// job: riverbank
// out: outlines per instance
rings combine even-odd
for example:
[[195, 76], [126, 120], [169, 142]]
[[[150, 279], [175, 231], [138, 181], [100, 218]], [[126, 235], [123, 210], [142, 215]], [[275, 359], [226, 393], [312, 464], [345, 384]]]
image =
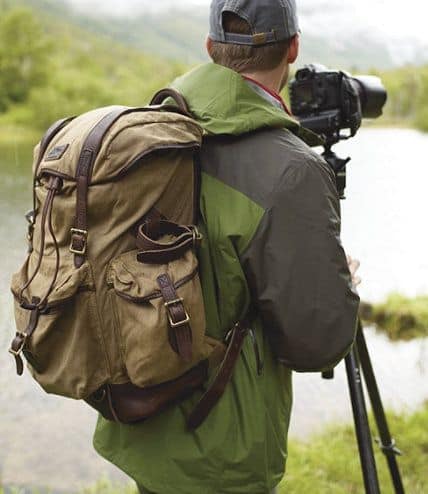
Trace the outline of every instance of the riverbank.
[[364, 322], [374, 324], [377, 330], [384, 332], [392, 341], [405, 340], [416, 338], [428, 337], [428, 296], [419, 296], [412, 298], [406, 297], [397, 293], [390, 294], [384, 303], [376, 304], [362, 303], [360, 311], [361, 316]]

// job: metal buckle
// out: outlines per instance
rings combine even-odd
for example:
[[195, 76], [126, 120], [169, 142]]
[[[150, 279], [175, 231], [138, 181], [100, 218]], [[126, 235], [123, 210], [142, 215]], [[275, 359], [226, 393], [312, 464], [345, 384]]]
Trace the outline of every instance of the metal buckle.
[[255, 33], [257, 34], [253, 34], [252, 38], [254, 44], [258, 45], [266, 43], [267, 35], [266, 33]]
[[[73, 227], [70, 231], [71, 235], [70, 252], [77, 255], [83, 255], [86, 253], [87, 247], [87, 243], [88, 231], [74, 228]], [[75, 236], [79, 236], [83, 237], [83, 245], [82, 249], [77, 249], [73, 247], [74, 238]]]
[[235, 331], [239, 329], [240, 325], [240, 322], [237, 322], [233, 327], [233, 328], [229, 330], [226, 334], [224, 338], [224, 342], [225, 344], [229, 344]]
[[193, 225], [189, 228], [191, 228], [193, 237], [193, 244], [194, 248], [198, 247], [202, 241], [203, 239], [203, 235], [202, 235], [197, 227], [198, 226]]
[[183, 302], [183, 298], [178, 298], [171, 301], [167, 302], [164, 304], [167, 308], [173, 305], [175, 305]]
[[31, 243], [33, 239], [33, 234], [35, 226], [35, 218], [36, 214], [34, 210], [30, 210], [25, 214], [25, 218], [28, 224], [27, 239], [29, 243]]
[[[184, 303], [182, 298], [177, 298], [177, 299], [167, 302], [164, 304], [167, 309], [167, 313], [170, 326], [173, 328], [184, 326], [190, 322], [190, 317], [186, 310], [184, 309], [185, 315], [185, 319], [177, 322], [174, 322], [172, 318], [171, 314], [169, 310], [169, 307], [180, 303]], [[184, 308], [184, 304], [183, 307]]]
[[11, 348], [8, 350], [10, 354], [14, 355], [16, 357], [20, 356], [24, 348], [26, 342], [28, 338], [28, 336], [26, 333], [22, 332], [17, 332], [15, 337], [19, 337], [19, 335], [22, 339], [22, 341], [17, 350], [15, 350], [12, 348]]

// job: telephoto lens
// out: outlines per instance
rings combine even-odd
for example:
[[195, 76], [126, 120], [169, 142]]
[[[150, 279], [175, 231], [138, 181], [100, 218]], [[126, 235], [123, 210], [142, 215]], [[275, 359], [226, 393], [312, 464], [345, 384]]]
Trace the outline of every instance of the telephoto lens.
[[363, 118], [375, 119], [381, 116], [383, 112], [383, 108], [387, 100], [387, 92], [379, 77], [364, 75], [362, 76], [354, 76], [352, 79], [354, 83], [354, 86], [360, 97], [361, 109]]

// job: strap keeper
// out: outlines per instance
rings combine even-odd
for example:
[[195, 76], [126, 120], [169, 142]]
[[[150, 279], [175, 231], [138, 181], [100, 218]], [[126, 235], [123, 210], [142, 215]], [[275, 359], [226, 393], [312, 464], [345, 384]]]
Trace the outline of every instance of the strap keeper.
[[82, 256], [86, 254], [87, 246], [87, 242], [88, 232], [89, 231], [75, 228], [70, 229], [71, 237], [71, 241], [69, 249], [71, 253]]

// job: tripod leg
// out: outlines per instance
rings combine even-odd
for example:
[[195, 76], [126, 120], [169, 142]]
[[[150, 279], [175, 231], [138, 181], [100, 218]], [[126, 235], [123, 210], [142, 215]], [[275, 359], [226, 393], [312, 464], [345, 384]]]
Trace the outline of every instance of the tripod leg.
[[356, 434], [357, 438], [366, 494], [380, 494], [379, 484], [372, 442], [372, 439], [369, 427], [367, 411], [364, 396], [360, 371], [355, 345], [345, 360], [350, 394], [354, 418]]
[[402, 453], [396, 448], [395, 443], [391, 436], [383, 406], [380, 395], [364, 335], [361, 322], [359, 322], [357, 337], [357, 344], [358, 352], [373, 411], [380, 437], [380, 446], [386, 458], [395, 490], [395, 494], [404, 494], [404, 489], [398, 465], [396, 456]]

